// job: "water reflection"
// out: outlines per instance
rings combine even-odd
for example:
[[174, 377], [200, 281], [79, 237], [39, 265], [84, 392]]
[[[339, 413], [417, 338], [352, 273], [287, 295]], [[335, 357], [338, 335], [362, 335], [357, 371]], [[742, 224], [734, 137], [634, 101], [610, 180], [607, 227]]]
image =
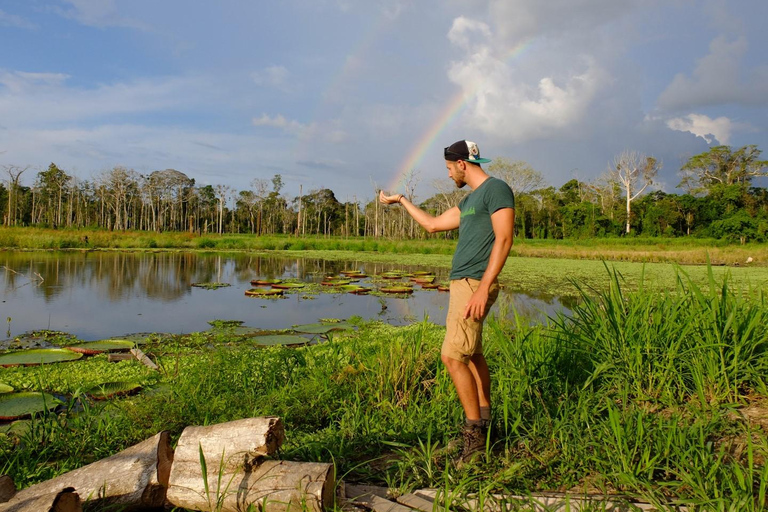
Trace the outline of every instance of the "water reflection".
[[[4, 279], [0, 318], [8, 319], [7, 331], [13, 336], [32, 330], [49, 329], [69, 332], [85, 340], [94, 340], [136, 332], [184, 333], [208, 329], [208, 320], [219, 319], [242, 320], [248, 325], [265, 329], [282, 329], [301, 323], [315, 322], [320, 318], [347, 318], [353, 315], [378, 319], [395, 324], [404, 324], [427, 317], [435, 323], [443, 323], [448, 301], [448, 293], [418, 290], [409, 299], [341, 294], [291, 294], [285, 299], [276, 301], [246, 298], [243, 293], [255, 278], [295, 278], [310, 282], [320, 282], [326, 275], [338, 275], [341, 270], [357, 269], [371, 276], [402, 267], [390, 264], [354, 261], [338, 262], [319, 259], [284, 258], [244, 254], [92, 252], [63, 253], [47, 252], [2, 252], [0, 256], [0, 268]], [[532, 317], [552, 315], [571, 306], [554, 297], [512, 294], [502, 291], [497, 312], [511, 311], [512, 305], [521, 314]], [[212, 290], [193, 288], [191, 283], [220, 282], [230, 283], [231, 287]], [[447, 280], [447, 270], [437, 271], [439, 280]]]

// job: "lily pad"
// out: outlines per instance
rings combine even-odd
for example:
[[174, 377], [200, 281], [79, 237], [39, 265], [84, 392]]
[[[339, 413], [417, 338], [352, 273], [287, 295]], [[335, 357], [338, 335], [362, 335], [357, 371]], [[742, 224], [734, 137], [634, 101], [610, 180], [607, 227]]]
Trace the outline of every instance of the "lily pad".
[[283, 283], [273, 284], [272, 287], [278, 289], [296, 289], [303, 288], [307, 285], [305, 283], [293, 282], [287, 282]]
[[439, 285], [435, 283], [430, 283], [432, 282], [428, 283], [421, 283], [421, 287], [424, 289], [435, 289], [439, 288]]
[[23, 365], [27, 366], [68, 361], [76, 360], [81, 358], [83, 354], [60, 348], [48, 348], [46, 349], [35, 349], [10, 352], [0, 355], [0, 366], [10, 366]]
[[2, 383], [0, 383], [0, 394], [9, 393], [14, 391], [14, 388], [9, 385]]
[[292, 330], [300, 333], [313, 334], [326, 334], [333, 331], [352, 330], [353, 326], [344, 322], [340, 322], [336, 323], [320, 323], [297, 325], [292, 327]]
[[411, 273], [415, 276], [420, 276], [433, 275], [433, 272], [429, 271], [415, 271]]
[[210, 290], [214, 290], [219, 288], [232, 286], [228, 283], [211, 282], [209, 283], [192, 283], [191, 286], [205, 289]]
[[320, 284], [324, 286], [338, 286], [347, 285], [351, 283], [351, 279], [331, 279], [323, 281]]
[[280, 296], [284, 294], [284, 290], [275, 288], [267, 289], [255, 288], [244, 291], [246, 296], [259, 297]]
[[360, 295], [369, 293], [371, 290], [371, 288], [355, 285], [350, 284], [348, 285], [339, 286], [337, 290], [342, 291], [349, 293], [358, 294]]
[[294, 334], [275, 334], [269, 335], [257, 336], [252, 338], [253, 342], [260, 346], [294, 345], [301, 345], [308, 344], [311, 340], [305, 337]]
[[450, 287], [449, 285], [444, 283], [440, 283], [437, 288], [438, 290], [439, 291], [448, 292], [450, 291]]
[[122, 381], [114, 381], [100, 384], [85, 390], [85, 393], [97, 400], [107, 399], [115, 396], [133, 394], [142, 388], [141, 384], [136, 382]]
[[90, 355], [114, 351], [123, 351], [128, 350], [134, 347], [134, 343], [127, 340], [110, 339], [106, 340], [102, 340], [77, 344], [66, 347], [69, 350]]
[[403, 277], [403, 274], [400, 272], [385, 272], [380, 275], [381, 278], [390, 280], [399, 279]]
[[345, 275], [350, 275], [359, 274], [362, 272], [359, 270], [355, 270], [349, 269], [351, 270], [344, 270], [340, 271], [340, 274]]
[[408, 294], [413, 293], [413, 288], [406, 286], [391, 286], [389, 287], [384, 287], [379, 290], [383, 293], [394, 294]]
[[54, 408], [62, 402], [51, 395], [46, 393], [34, 392], [22, 392], [20, 393], [10, 393], [0, 396], [0, 419], [5, 421], [18, 419], [30, 416], [33, 414], [38, 413]]
[[427, 275], [423, 276], [418, 276], [411, 278], [411, 281], [415, 282], [419, 284], [430, 283], [434, 282], [436, 276], [432, 275]]
[[282, 282], [282, 280], [280, 279], [258, 279], [250, 281], [251, 285], [257, 286], [258, 285], [260, 286], [278, 284]]

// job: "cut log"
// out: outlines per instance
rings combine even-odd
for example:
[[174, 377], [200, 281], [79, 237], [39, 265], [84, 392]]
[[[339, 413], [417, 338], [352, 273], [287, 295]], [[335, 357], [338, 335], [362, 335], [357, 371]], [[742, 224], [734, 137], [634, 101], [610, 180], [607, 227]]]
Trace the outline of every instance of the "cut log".
[[201, 452], [207, 464], [209, 480], [217, 475], [221, 466], [225, 469], [249, 468], [258, 463], [261, 458], [275, 454], [284, 441], [284, 427], [279, 417], [267, 417], [247, 418], [209, 426], [192, 426], [185, 428], [180, 437], [175, 451], [174, 462], [171, 472], [171, 481], [176, 474], [200, 473], [201, 465]]
[[184, 470], [178, 470], [174, 461], [168, 493], [168, 501], [176, 507], [207, 512], [243, 512], [251, 505], [263, 512], [291, 512], [308, 511], [319, 512], [332, 507], [335, 484], [333, 464], [267, 460], [256, 466], [234, 468], [227, 464], [222, 464], [220, 473], [214, 461], [213, 467], [208, 463], [208, 484], [206, 488], [200, 463], [193, 469], [192, 464], [185, 464]]
[[12, 478], [6, 475], [2, 475], [0, 478], [0, 504], [9, 501], [13, 497], [16, 492], [16, 488]]
[[149, 368], [153, 370], [159, 370], [159, 367], [141, 350], [137, 348], [132, 348], [134, 349], [130, 349], [130, 353], [140, 362]]
[[431, 512], [438, 509], [435, 504], [434, 501], [425, 499], [414, 493], [410, 493], [397, 498], [397, 502], [410, 508], [424, 512]]
[[14, 500], [27, 500], [50, 493], [65, 487], [75, 488], [87, 507], [101, 510], [110, 505], [125, 511], [164, 506], [166, 492], [173, 455], [168, 432], [162, 432], [145, 441], [107, 458], [22, 490], [14, 496]]
[[81, 500], [77, 492], [71, 487], [67, 487], [59, 490], [39, 495], [31, 496], [24, 498], [15, 497], [7, 503], [0, 504], [0, 512], [83, 512]]
[[407, 507], [390, 500], [388, 489], [383, 487], [369, 486], [362, 485], [358, 486], [347, 484], [345, 488], [346, 497], [354, 504], [363, 506], [376, 512], [413, 512], [414, 508]]
[[183, 432], [177, 445], [169, 482], [168, 501], [178, 507], [199, 510], [241, 511], [251, 504], [261, 507], [265, 501], [269, 502], [268, 510], [295, 510], [303, 504], [311, 510], [319, 510], [333, 503], [334, 480], [333, 469], [330, 464], [264, 461], [264, 457], [276, 453], [284, 439], [284, 427], [278, 416], [245, 419], [204, 427], [187, 427]]

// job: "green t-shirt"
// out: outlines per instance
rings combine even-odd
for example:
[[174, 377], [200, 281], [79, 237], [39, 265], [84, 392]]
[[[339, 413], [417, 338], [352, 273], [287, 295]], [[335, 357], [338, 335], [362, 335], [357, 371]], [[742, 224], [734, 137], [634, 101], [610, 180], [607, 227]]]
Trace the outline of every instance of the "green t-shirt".
[[507, 183], [497, 178], [489, 177], [477, 189], [473, 191], [458, 204], [461, 213], [458, 244], [453, 258], [450, 279], [470, 278], [481, 279], [487, 267], [495, 238], [491, 220], [491, 215], [501, 208], [515, 208], [514, 194]]

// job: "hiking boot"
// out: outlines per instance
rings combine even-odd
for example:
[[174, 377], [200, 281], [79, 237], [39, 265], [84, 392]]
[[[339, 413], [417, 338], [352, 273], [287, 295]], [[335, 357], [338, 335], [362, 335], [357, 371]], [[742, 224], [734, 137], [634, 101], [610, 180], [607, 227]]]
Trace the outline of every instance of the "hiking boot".
[[464, 425], [462, 429], [463, 445], [463, 449], [457, 463], [457, 467], [474, 462], [481, 457], [485, 451], [487, 430], [481, 426], [471, 425]]

